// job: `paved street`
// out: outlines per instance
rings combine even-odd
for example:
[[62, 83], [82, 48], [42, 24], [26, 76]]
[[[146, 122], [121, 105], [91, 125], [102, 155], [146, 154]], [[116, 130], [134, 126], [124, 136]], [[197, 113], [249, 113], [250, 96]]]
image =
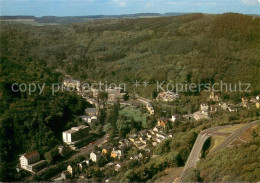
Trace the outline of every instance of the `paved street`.
[[[184, 168], [181, 174], [179, 182], [182, 182], [184, 178], [188, 173], [190, 169], [195, 167], [198, 160], [199, 160], [201, 151], [204, 144], [207, 139], [211, 136], [217, 135], [216, 133], [219, 129], [226, 128], [230, 127], [232, 125], [226, 125], [228, 126], [223, 126], [210, 128], [203, 131], [199, 133], [199, 134], [192, 149]], [[239, 129], [234, 132], [228, 137], [226, 138], [224, 142], [212, 150], [211, 153], [217, 152], [217, 151], [226, 147], [234, 140], [240, 136], [243, 132], [257, 124], [260, 120], [258, 120], [253, 122], [252, 122]]]

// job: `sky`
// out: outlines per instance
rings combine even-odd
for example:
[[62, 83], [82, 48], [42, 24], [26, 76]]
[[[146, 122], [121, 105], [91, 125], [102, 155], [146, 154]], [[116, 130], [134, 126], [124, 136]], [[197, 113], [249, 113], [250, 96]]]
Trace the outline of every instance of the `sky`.
[[0, 0], [0, 15], [24, 15], [45, 16], [75, 16], [98, 15], [116, 15], [123, 14], [146, 13], [156, 13], [179, 12], [193, 12], [210, 13], [215, 14], [229, 12], [234, 12], [246, 14], [260, 14], [260, 0]]

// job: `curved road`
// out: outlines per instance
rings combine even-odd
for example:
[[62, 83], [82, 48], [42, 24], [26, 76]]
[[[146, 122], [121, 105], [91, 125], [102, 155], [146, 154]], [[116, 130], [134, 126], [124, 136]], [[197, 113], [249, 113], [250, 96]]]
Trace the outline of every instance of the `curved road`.
[[[196, 164], [199, 159], [200, 155], [200, 153], [205, 142], [210, 136], [214, 136], [215, 135], [214, 133], [220, 129], [229, 127], [232, 125], [226, 125], [228, 126], [223, 126], [210, 128], [200, 132], [197, 138], [186, 163], [180, 177], [179, 182], [182, 182], [184, 178], [187, 174], [191, 168], [195, 167]], [[252, 127], [257, 124], [260, 120], [259, 120], [252, 122], [239, 129], [234, 132], [230, 136], [226, 138], [224, 142], [215, 148], [210, 152], [212, 153], [217, 151], [226, 147], [234, 140], [238, 137], [246, 130]]]

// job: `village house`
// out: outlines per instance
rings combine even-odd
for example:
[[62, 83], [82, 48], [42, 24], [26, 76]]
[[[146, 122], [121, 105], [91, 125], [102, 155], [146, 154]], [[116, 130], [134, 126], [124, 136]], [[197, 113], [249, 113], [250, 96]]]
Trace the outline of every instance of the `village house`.
[[198, 111], [194, 113], [193, 114], [193, 118], [198, 121], [198, 120], [205, 119], [209, 119], [208, 115], [204, 113], [200, 112], [202, 111]]
[[103, 145], [102, 146], [102, 154], [106, 154], [113, 149], [111, 148], [110, 144], [105, 144]]
[[166, 118], [159, 118], [157, 121], [157, 126], [165, 127], [166, 123], [167, 125], [168, 119]]
[[97, 89], [91, 89], [92, 95], [94, 98], [97, 98], [99, 93], [99, 90]]
[[159, 93], [156, 99], [156, 100], [167, 101], [168, 102], [173, 101], [179, 98], [179, 94], [174, 93], [169, 91], [165, 92], [163, 92]]
[[113, 87], [115, 88], [111, 88], [107, 89], [108, 97], [108, 101], [113, 102], [117, 101], [118, 99], [121, 100], [125, 97], [123, 96], [127, 94], [125, 93], [121, 93], [123, 88], [119, 87]]
[[72, 127], [70, 130], [64, 131], [62, 137], [63, 135], [63, 142], [65, 142], [67, 144], [72, 144], [76, 141], [81, 139], [83, 137], [87, 135], [89, 131], [89, 127], [87, 126], [82, 125], [78, 127]]
[[250, 102], [255, 103], [258, 101], [256, 98], [252, 97], [250, 100]]
[[117, 163], [114, 168], [115, 171], [119, 171], [119, 170], [121, 167], [121, 165]]
[[86, 123], [90, 123], [89, 124], [94, 122], [97, 121], [97, 116], [80, 116], [82, 120]]
[[229, 104], [228, 107], [228, 111], [231, 112], [237, 111], [237, 110], [233, 104]]
[[118, 149], [116, 150], [114, 147], [112, 151], [111, 150], [111, 155], [109, 155], [113, 158], [117, 158], [120, 159], [122, 155], [122, 151]]
[[68, 165], [67, 168], [67, 170], [71, 176], [75, 175], [76, 170], [76, 166], [70, 165]]
[[256, 104], [256, 108], [260, 108], [260, 103], [258, 101]]
[[169, 121], [174, 122], [177, 120], [179, 120], [183, 117], [179, 114], [176, 114], [172, 115], [172, 116], [169, 120]]
[[243, 98], [241, 99], [243, 107], [248, 107], [248, 99], [244, 98], [246, 97], [241, 97]]
[[135, 134], [131, 135], [129, 135], [128, 138], [130, 141], [134, 143], [136, 139], [137, 135]]
[[259, 102], [260, 98], [260, 94], [259, 93], [256, 97], [256, 101], [257, 99]]
[[59, 154], [64, 157], [65, 157], [69, 154], [71, 153], [71, 148], [70, 150], [69, 146], [63, 145], [59, 145], [58, 148]]
[[209, 97], [209, 100], [215, 101], [219, 101], [219, 96], [214, 93], [214, 92], [213, 90]]
[[160, 138], [166, 139], [167, 135], [165, 133], [161, 132], [157, 132], [156, 135], [158, 137], [162, 137]]
[[87, 108], [85, 111], [87, 115], [92, 116], [97, 116], [98, 114], [98, 109], [96, 108]]
[[220, 102], [219, 105], [222, 111], [223, 110], [225, 111], [228, 110], [228, 105], [224, 102]]
[[82, 90], [80, 88], [80, 81], [68, 79], [66, 79], [63, 81], [63, 85], [66, 87], [72, 88], [76, 88], [77, 92], [78, 91]]
[[154, 109], [152, 105], [150, 104], [152, 103], [147, 102], [146, 107], [147, 110], [149, 111], [150, 115], [154, 115]]
[[64, 180], [66, 180], [70, 178], [71, 176], [70, 172], [66, 170], [61, 173], [61, 178]]
[[164, 139], [165, 141], [165, 139], [161, 137], [157, 137], [156, 141], [159, 143], [161, 143]]
[[218, 106], [214, 105], [211, 105], [210, 108], [210, 112], [217, 112], [218, 110]]
[[140, 142], [144, 143], [142, 144], [147, 144], [147, 143], [144, 137], [139, 137]]
[[203, 103], [203, 104], [200, 105], [200, 109], [202, 114], [208, 115], [208, 112], [209, 108], [208, 104]]
[[39, 170], [41, 168], [46, 164], [46, 161], [45, 160], [41, 160], [40, 162], [40, 156], [38, 152], [36, 151], [32, 151], [34, 152], [27, 153], [21, 156], [20, 159], [20, 164], [21, 168], [22, 168], [31, 172], [35, 172]]
[[91, 152], [90, 154], [90, 158], [93, 162], [97, 162], [101, 157], [101, 152], [99, 151], [95, 152]]
[[77, 164], [79, 171], [82, 172], [89, 164], [89, 160], [85, 160]]

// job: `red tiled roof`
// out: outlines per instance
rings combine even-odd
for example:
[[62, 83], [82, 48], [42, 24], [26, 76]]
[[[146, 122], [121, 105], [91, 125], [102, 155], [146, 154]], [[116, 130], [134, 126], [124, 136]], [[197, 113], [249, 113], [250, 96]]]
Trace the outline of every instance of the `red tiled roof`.
[[24, 154], [24, 157], [28, 159], [29, 158], [33, 156], [39, 155], [40, 154], [36, 151], [32, 151], [34, 152], [31, 152]]

